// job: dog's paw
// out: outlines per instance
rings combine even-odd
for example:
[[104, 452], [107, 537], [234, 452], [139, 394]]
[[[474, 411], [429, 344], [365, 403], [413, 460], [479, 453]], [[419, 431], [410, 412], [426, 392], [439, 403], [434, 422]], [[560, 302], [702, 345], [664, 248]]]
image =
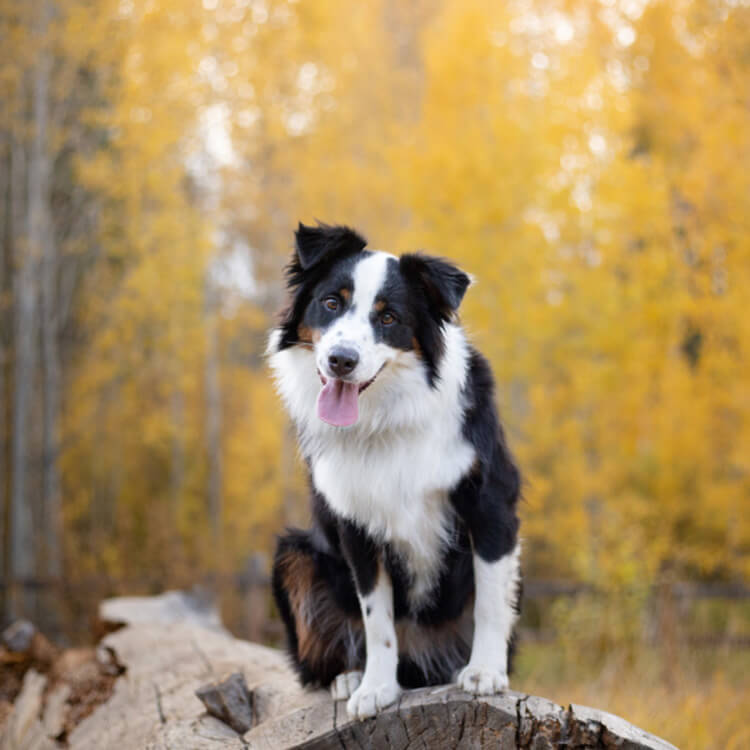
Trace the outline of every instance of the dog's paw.
[[352, 719], [363, 719], [374, 716], [379, 712], [396, 701], [402, 690], [397, 683], [388, 683], [372, 686], [362, 683], [351, 696], [347, 703], [347, 712]]
[[338, 675], [331, 684], [330, 689], [333, 701], [350, 699], [359, 686], [362, 680], [363, 675], [363, 671], [348, 671]]
[[503, 671], [490, 669], [468, 665], [459, 672], [457, 679], [457, 683], [460, 688], [466, 692], [476, 695], [489, 695], [501, 692], [508, 689], [509, 683], [507, 673]]

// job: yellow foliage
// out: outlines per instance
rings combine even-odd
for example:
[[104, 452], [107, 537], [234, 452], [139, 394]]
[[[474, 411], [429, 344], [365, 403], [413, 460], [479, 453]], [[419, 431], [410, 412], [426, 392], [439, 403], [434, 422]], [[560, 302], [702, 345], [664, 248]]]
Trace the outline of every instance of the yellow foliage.
[[[743, 2], [703, 1], [473, 0], [262, 2], [155, 0], [58, 0], [49, 32], [57, 61], [53, 84], [57, 100], [88, 95], [77, 123], [60, 125], [59, 141], [74, 144], [78, 125], [98, 134], [97, 146], [77, 153], [69, 183], [96, 197], [95, 235], [65, 249], [90, 258], [74, 300], [75, 340], [65, 372], [60, 456], [67, 569], [74, 578], [91, 573], [185, 581], [208, 569], [236, 570], [250, 551], [271, 549], [273, 535], [285, 521], [304, 520], [306, 491], [294, 444], [263, 365], [264, 333], [284, 300], [282, 271], [297, 220], [348, 223], [362, 230], [376, 246], [400, 251], [421, 248], [454, 258], [477, 278], [462, 309], [463, 322], [494, 365], [502, 414], [526, 480], [522, 510], [527, 574], [584, 581], [605, 588], [645, 587], [662, 577], [740, 580], [750, 574], [750, 317], [745, 313], [750, 285], [750, 8]], [[6, 53], [0, 61], [1, 129], [21, 139], [29, 127], [18, 91], [39, 43], [23, 6], [0, 1]], [[250, 289], [237, 287], [236, 258], [251, 269]]]
[[[49, 198], [67, 269], [56, 279], [71, 301], [58, 322], [63, 364], [59, 449], [66, 578], [79, 583], [106, 576], [126, 589], [188, 585], [213, 573], [237, 572], [253, 553], [271, 554], [274, 535], [287, 523], [306, 523], [307, 486], [294, 443], [264, 364], [265, 333], [285, 301], [282, 272], [297, 221], [343, 222], [362, 230], [373, 246], [398, 251], [421, 249], [453, 258], [476, 278], [461, 311], [463, 324], [493, 365], [504, 423], [524, 476], [524, 570], [529, 578], [565, 579], [591, 585], [604, 595], [544, 603], [540, 622], [560, 637], [554, 647], [525, 645], [516, 688], [606, 708], [686, 748], [748, 748], [747, 658], [724, 649], [669, 652], [643, 646], [654, 583], [684, 579], [743, 581], [750, 575], [750, 168], [750, 8], [745, 0], [372, 0], [368, 2], [268, 0], [47, 0], [41, 3], [0, 0], [0, 165], [17, 165], [34, 136], [30, 81], [43, 52], [54, 60], [49, 79], [49, 150], [54, 173]], [[10, 325], [16, 268], [26, 248], [15, 214], [18, 191], [0, 171], [0, 347], [22, 335]], [[739, 605], [699, 624], [746, 639], [747, 611]], [[0, 350], [0, 398], [13, 392], [11, 347]], [[10, 452], [11, 407], [1, 404], [0, 461]], [[0, 504], [12, 483], [0, 474]], [[75, 233], [58, 231], [65, 222], [82, 222]]]
[[[526, 645], [520, 654], [516, 689], [533, 694], [541, 694], [565, 706], [572, 703], [601, 707], [668, 741], [683, 750], [744, 750], [750, 742], [750, 728], [746, 725], [750, 702], [743, 673], [748, 669], [747, 659], [723, 649], [710, 650], [703, 654], [681, 654], [677, 663], [665, 666], [663, 654], [643, 649], [635, 660], [625, 661], [613, 650], [604, 666], [596, 668], [581, 663], [580, 653], [560, 656], [558, 646]], [[670, 670], [665, 680], [664, 669]]]

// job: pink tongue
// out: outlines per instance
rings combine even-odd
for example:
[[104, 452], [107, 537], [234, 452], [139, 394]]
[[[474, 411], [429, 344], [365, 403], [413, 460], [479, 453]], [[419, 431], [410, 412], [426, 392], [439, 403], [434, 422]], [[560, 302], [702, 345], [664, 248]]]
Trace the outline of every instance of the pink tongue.
[[329, 379], [320, 391], [317, 402], [318, 416], [324, 421], [332, 425], [344, 427], [352, 425], [358, 420], [358, 400], [359, 388], [358, 384], [345, 382], [337, 379]]

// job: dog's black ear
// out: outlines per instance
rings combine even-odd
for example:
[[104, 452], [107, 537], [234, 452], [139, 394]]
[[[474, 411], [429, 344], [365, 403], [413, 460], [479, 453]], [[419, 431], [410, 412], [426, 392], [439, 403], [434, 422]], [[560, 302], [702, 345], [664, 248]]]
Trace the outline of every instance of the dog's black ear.
[[448, 320], [458, 308], [471, 281], [470, 277], [453, 264], [442, 259], [418, 253], [401, 255], [400, 262], [400, 268], [403, 275], [425, 293], [431, 304], [431, 308], [438, 311], [441, 319]]
[[402, 255], [399, 262], [402, 275], [416, 292], [416, 316], [417, 320], [416, 333], [429, 384], [434, 387], [439, 379], [439, 364], [445, 349], [444, 323], [451, 320], [459, 306], [470, 283], [470, 277], [450, 262], [420, 253]]
[[335, 256], [352, 254], [360, 251], [368, 244], [363, 237], [353, 230], [345, 226], [331, 226], [320, 223], [316, 226], [306, 226], [300, 222], [295, 234], [297, 258], [302, 269], [307, 270], [325, 260]]
[[282, 333], [277, 346], [279, 351], [298, 343], [298, 329], [309, 301], [310, 289], [325, 275], [327, 262], [358, 253], [366, 246], [366, 240], [355, 231], [344, 226], [331, 226], [320, 223], [316, 226], [306, 226], [300, 222], [295, 233], [295, 251], [285, 270], [287, 285], [292, 297], [290, 305], [281, 314], [280, 328]]

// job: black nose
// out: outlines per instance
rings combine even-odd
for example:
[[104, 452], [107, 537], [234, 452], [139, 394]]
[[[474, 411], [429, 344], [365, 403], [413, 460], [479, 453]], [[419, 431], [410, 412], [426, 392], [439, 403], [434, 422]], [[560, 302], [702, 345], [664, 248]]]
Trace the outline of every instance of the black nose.
[[359, 359], [359, 355], [355, 350], [342, 347], [336, 347], [330, 353], [328, 359], [328, 364], [331, 371], [335, 376], [340, 378], [349, 375], [354, 369], [358, 363]]

